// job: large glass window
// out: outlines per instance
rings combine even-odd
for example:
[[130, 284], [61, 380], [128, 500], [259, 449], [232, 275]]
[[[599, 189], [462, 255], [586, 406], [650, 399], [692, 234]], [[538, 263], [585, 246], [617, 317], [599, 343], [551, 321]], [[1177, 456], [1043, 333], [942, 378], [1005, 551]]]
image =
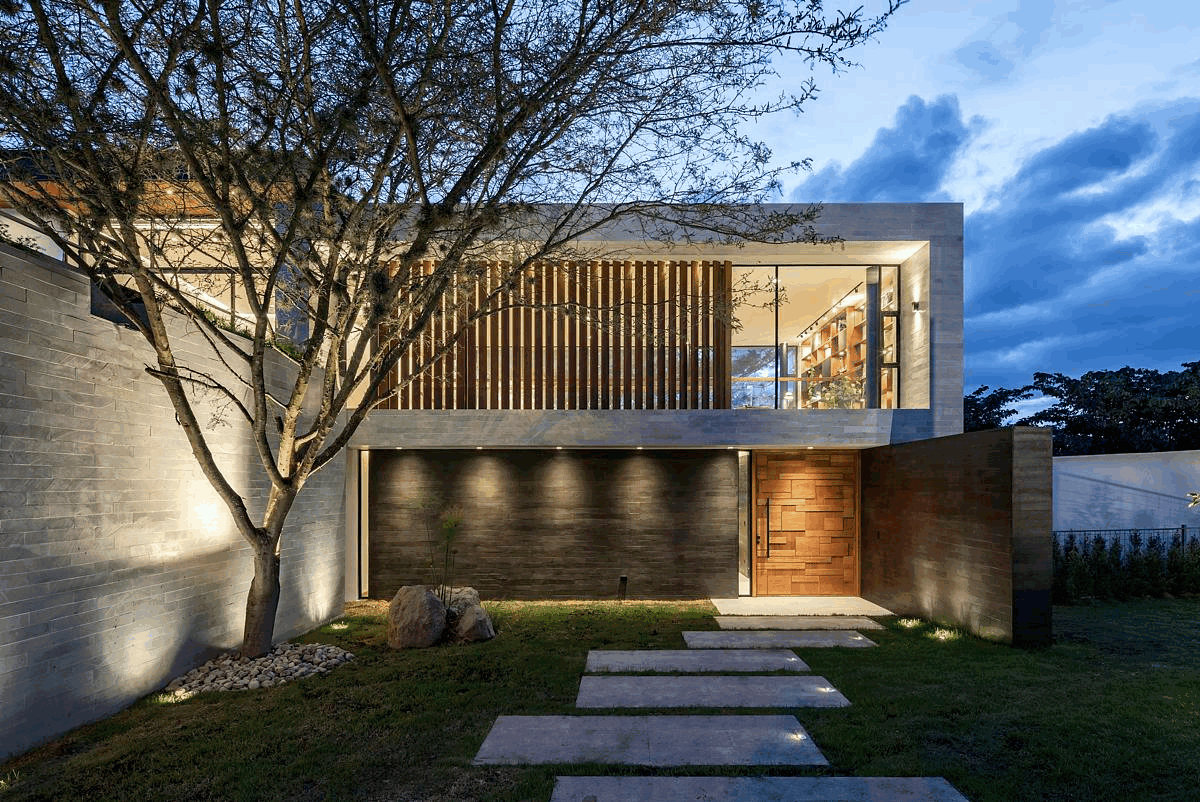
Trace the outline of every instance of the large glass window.
[[732, 407], [741, 408], [808, 409], [895, 407], [898, 401], [898, 268], [890, 267], [753, 266], [735, 268], [733, 286], [737, 323], [732, 339]]

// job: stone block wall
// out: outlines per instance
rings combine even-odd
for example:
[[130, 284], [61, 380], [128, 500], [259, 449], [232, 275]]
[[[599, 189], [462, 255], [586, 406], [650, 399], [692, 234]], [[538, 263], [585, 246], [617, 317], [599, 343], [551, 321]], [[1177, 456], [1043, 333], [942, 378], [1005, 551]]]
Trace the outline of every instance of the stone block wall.
[[[251, 553], [197, 465], [160, 383], [144, 372], [153, 355], [138, 333], [90, 315], [90, 283], [61, 263], [0, 244], [0, 760], [79, 725], [108, 716], [217, 653], [239, 645], [252, 570]], [[282, 546], [282, 593], [275, 633], [279, 641], [340, 615], [345, 555], [342, 541], [344, 460], [337, 460], [310, 479], [292, 512]], [[232, 420], [209, 431], [216, 454], [234, 486], [260, 507], [266, 487], [245, 432]], [[217, 361], [200, 343], [181, 339], [177, 355], [197, 367], [219, 371]], [[273, 353], [270, 374], [286, 379], [291, 362]], [[220, 408], [201, 401], [202, 423]]]
[[915, 615], [958, 624], [977, 634], [1022, 645], [1048, 645], [1051, 632], [1051, 438], [1049, 429], [1019, 427], [971, 433], [863, 450], [862, 454], [861, 595], [901, 615]]
[[438, 508], [458, 504], [463, 514], [452, 583], [475, 586], [484, 599], [616, 599], [621, 575], [627, 577], [626, 597], [651, 599], [729, 597], [738, 595], [737, 451], [463, 450], [415, 450], [371, 451], [369, 495], [369, 596], [389, 599], [402, 585], [430, 583], [428, 529], [411, 504], [427, 498]]

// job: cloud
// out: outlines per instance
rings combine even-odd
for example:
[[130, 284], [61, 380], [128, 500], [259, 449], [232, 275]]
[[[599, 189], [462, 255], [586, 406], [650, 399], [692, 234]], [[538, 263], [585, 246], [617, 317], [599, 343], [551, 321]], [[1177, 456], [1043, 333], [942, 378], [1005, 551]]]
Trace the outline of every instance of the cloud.
[[987, 24], [972, 34], [971, 39], [952, 51], [952, 60], [966, 69], [974, 77], [985, 83], [1003, 82], [1012, 77], [1017, 65], [1013, 58], [1027, 59], [1044, 46], [1050, 32], [1063, 33], [1055, 23], [1055, 4], [1047, 0], [1022, 0], [1016, 9], [991, 18]]
[[1014, 69], [1014, 63], [1005, 57], [991, 43], [984, 41], [974, 41], [966, 44], [954, 51], [955, 60], [960, 64], [978, 75], [987, 81], [999, 81], [1008, 77]]
[[1027, 383], [1035, 370], [1073, 374], [1128, 365], [1172, 371], [1182, 362], [1195, 359], [1200, 330], [1200, 208], [1190, 197], [1200, 183], [1200, 103], [1185, 99], [1170, 105], [1141, 105], [1031, 153], [1008, 180], [991, 191], [988, 204], [965, 219], [966, 358], [969, 383], [1011, 387]]
[[929, 104], [914, 94], [897, 110], [893, 126], [879, 129], [865, 154], [845, 168], [835, 162], [804, 181], [790, 194], [793, 202], [900, 202], [945, 201], [951, 200], [940, 188], [950, 166], [983, 125], [981, 118], [973, 118], [969, 124], [963, 123], [956, 96], [942, 95]]

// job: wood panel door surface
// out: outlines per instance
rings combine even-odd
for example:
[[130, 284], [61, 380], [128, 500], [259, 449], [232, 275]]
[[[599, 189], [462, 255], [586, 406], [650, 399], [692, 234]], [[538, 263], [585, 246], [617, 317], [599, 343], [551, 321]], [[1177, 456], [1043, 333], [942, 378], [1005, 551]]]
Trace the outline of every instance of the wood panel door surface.
[[754, 452], [754, 573], [753, 594], [757, 596], [778, 595], [859, 596], [858, 517], [859, 455], [854, 451], [814, 451], [810, 452]]

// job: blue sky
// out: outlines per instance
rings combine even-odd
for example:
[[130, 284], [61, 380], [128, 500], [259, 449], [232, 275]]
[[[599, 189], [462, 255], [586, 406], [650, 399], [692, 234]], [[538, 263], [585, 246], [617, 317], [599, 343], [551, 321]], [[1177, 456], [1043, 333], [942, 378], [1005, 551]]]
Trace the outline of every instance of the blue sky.
[[[833, 75], [825, 68], [811, 73], [822, 92], [799, 117], [777, 118], [751, 132], [771, 146], [780, 163], [811, 157], [814, 169], [785, 182], [784, 199], [801, 202], [963, 202], [965, 215], [965, 387], [1021, 387], [1038, 371], [1072, 374], [1129, 365], [1167, 371], [1200, 358], [1200, 5], [1190, 0], [1088, 0], [1068, 3], [1049, 0], [911, 0], [880, 36], [851, 55], [863, 66]], [[882, 3], [872, 0], [864, 10], [877, 13]], [[1032, 401], [1023, 412], [1045, 405]]]

